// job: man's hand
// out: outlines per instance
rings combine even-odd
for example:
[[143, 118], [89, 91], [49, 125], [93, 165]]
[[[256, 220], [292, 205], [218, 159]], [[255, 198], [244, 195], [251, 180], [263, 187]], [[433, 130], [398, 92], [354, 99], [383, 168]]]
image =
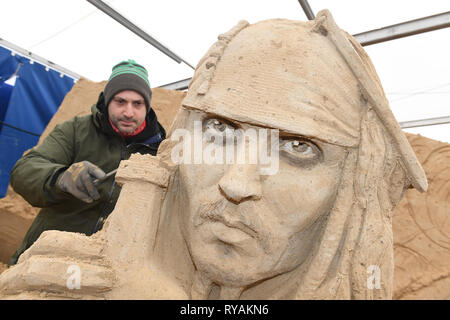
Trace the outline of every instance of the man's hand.
[[88, 161], [81, 161], [73, 164], [63, 173], [58, 178], [56, 184], [61, 190], [68, 193], [85, 202], [90, 203], [101, 198], [93, 181], [96, 179], [101, 178], [106, 175], [103, 170]]

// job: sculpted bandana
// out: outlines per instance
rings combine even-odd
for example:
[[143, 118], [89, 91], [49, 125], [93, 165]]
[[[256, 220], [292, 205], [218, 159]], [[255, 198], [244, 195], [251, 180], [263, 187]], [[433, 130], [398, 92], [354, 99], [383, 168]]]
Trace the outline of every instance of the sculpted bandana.
[[[236, 35], [227, 45], [218, 61], [214, 65], [210, 60], [219, 54], [214, 51], [222, 46], [213, 46], [204, 59], [205, 63], [199, 66], [190, 85], [190, 89], [183, 103], [184, 107], [197, 109], [239, 121], [272, 128], [277, 128], [287, 133], [317, 138], [333, 144], [352, 148], [359, 144], [359, 130], [363, 107], [363, 103], [357, 81], [346, 63], [329, 40], [320, 34], [311, 31], [308, 24], [287, 21], [264, 21], [245, 28]], [[206, 92], [202, 92], [202, 88], [208, 80], [210, 85]]]

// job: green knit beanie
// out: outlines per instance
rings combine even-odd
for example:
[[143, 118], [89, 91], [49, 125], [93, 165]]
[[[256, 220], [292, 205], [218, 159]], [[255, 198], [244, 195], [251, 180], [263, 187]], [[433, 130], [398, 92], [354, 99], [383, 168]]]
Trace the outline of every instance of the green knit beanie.
[[105, 104], [108, 108], [109, 103], [117, 93], [126, 90], [132, 90], [141, 94], [145, 101], [147, 112], [150, 110], [150, 103], [152, 94], [148, 77], [148, 72], [144, 67], [133, 60], [126, 60], [128, 61], [123, 61], [117, 64], [112, 68], [112, 72], [106, 85], [104, 90]]

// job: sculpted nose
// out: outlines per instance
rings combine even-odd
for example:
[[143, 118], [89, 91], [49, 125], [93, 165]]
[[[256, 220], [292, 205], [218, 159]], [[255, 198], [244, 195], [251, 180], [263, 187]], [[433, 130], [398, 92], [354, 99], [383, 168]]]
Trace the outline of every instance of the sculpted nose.
[[258, 166], [256, 165], [236, 165], [238, 164], [230, 166], [224, 176], [219, 180], [219, 188], [227, 199], [235, 203], [239, 203], [248, 200], [257, 200], [261, 198], [262, 193], [262, 189]]

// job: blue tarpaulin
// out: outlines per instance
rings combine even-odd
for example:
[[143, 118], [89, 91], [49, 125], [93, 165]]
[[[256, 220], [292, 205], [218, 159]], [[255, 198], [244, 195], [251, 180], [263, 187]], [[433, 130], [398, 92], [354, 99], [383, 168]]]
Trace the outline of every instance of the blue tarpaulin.
[[[40, 136], [67, 94], [74, 85], [74, 79], [18, 54], [0, 45], [0, 198], [5, 196], [9, 182], [11, 169], [24, 152], [37, 144]], [[15, 76], [15, 82], [13, 86], [4, 82]]]
[[7, 107], [9, 103], [10, 97], [12, 93], [14, 87], [13, 86], [6, 83], [1, 83], [0, 81], [0, 131], [2, 126], [1, 121], [3, 123], [6, 112]]

